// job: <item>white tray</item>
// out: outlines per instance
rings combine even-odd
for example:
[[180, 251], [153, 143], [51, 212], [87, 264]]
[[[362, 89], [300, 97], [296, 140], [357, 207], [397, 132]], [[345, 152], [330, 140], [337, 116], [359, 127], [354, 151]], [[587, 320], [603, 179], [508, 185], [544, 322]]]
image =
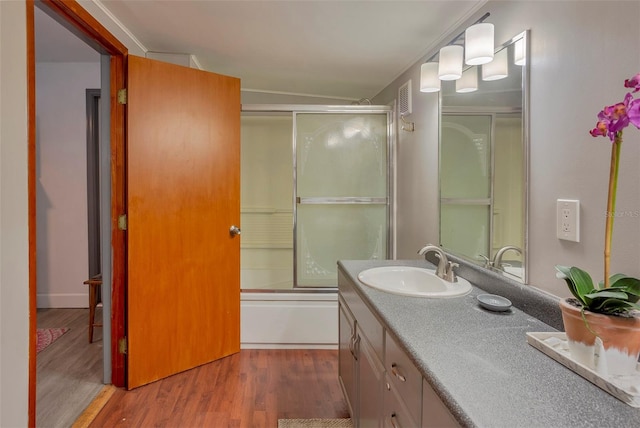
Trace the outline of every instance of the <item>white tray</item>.
[[636, 371], [633, 375], [623, 376], [603, 376], [586, 366], [573, 360], [569, 352], [565, 332], [531, 332], [526, 334], [528, 343], [568, 368], [632, 407], [640, 407], [640, 371]]

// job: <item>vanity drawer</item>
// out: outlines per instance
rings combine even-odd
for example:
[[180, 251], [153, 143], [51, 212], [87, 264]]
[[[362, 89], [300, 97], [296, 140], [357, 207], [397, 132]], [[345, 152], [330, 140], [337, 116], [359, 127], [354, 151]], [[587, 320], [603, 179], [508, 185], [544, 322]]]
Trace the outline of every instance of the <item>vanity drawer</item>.
[[413, 420], [420, 421], [421, 417], [422, 397], [422, 375], [392, 336], [387, 331], [386, 335], [385, 356], [385, 369], [392, 385], [400, 398], [405, 404]]
[[406, 405], [398, 395], [394, 384], [390, 379], [391, 374], [387, 373], [385, 377], [384, 393], [383, 408], [382, 427], [387, 428], [411, 428], [418, 427], [421, 425], [412, 417], [412, 413], [408, 410]]

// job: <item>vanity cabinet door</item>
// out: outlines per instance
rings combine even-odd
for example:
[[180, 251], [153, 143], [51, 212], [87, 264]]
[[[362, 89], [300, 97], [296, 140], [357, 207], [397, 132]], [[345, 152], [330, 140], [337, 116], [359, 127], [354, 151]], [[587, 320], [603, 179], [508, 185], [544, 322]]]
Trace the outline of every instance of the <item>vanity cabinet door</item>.
[[384, 351], [384, 328], [362, 299], [355, 291], [354, 287], [340, 270], [338, 275], [339, 293], [339, 379], [351, 413], [354, 428], [381, 428], [383, 423], [384, 378], [385, 368], [383, 363]]
[[374, 348], [362, 333], [357, 324], [356, 329], [356, 333], [360, 339], [357, 342], [358, 350], [359, 406], [359, 413], [358, 422], [355, 426], [362, 428], [368, 428], [381, 427], [382, 421], [383, 385], [384, 385], [384, 367], [377, 356]]
[[357, 402], [357, 376], [356, 343], [356, 339], [355, 320], [349, 309], [345, 304], [340, 296], [339, 301], [339, 352], [338, 356], [339, 362], [338, 370], [339, 380], [344, 395], [348, 405], [349, 411], [353, 420], [357, 420], [357, 409], [354, 407]]
[[427, 381], [423, 379], [423, 392], [422, 415], [422, 428], [455, 428], [460, 426], [444, 404]]

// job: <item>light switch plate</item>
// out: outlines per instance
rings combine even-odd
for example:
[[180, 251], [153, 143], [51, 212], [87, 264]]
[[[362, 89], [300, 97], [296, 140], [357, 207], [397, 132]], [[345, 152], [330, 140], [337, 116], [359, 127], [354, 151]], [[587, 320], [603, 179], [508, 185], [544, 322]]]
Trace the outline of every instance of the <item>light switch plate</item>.
[[557, 199], [557, 238], [560, 239], [575, 242], [580, 242], [580, 223], [579, 218], [580, 204], [578, 200]]

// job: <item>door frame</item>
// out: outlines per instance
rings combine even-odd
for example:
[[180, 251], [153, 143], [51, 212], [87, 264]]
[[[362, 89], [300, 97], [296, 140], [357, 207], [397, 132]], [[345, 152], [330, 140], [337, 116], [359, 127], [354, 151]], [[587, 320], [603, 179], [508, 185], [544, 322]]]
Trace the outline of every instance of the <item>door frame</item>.
[[126, 66], [128, 49], [90, 14], [74, 0], [26, 0], [27, 54], [28, 148], [28, 200], [29, 250], [29, 373], [28, 396], [28, 423], [31, 428], [36, 425], [36, 310], [37, 279], [36, 274], [36, 129], [35, 38], [34, 7], [38, 6], [81, 39], [101, 53], [110, 56], [110, 103], [111, 121], [110, 125], [111, 167], [111, 235], [113, 256], [112, 271], [111, 353], [112, 357], [112, 384], [120, 387], [125, 385], [125, 355], [118, 352], [118, 340], [125, 336], [125, 314], [126, 262], [125, 232], [118, 229], [118, 215], [126, 213], [125, 184], [125, 106], [117, 102], [118, 89], [126, 88]]
[[85, 93], [86, 107], [87, 131], [87, 213], [88, 235], [88, 268], [89, 278], [101, 273], [100, 207], [100, 179], [99, 174], [100, 154], [99, 149], [100, 129], [100, 111], [99, 106], [101, 95], [101, 89], [86, 89]]

